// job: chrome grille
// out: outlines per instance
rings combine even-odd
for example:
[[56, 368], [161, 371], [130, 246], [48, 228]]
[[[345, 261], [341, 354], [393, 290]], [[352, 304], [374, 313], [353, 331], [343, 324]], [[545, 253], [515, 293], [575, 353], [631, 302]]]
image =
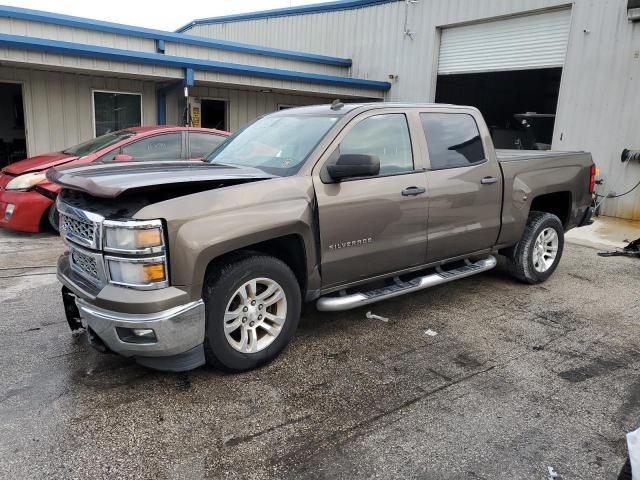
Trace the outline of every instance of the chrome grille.
[[71, 242], [90, 249], [95, 250], [101, 249], [101, 225], [104, 218], [100, 215], [73, 207], [63, 202], [58, 199], [57, 207], [60, 217], [60, 233], [63, 238]]
[[60, 215], [60, 230], [65, 234], [72, 234], [76, 239], [80, 238], [88, 242], [92, 242], [96, 235], [96, 231], [97, 229], [95, 224], [81, 221], [66, 215]]
[[102, 283], [99, 271], [98, 261], [96, 257], [82, 252], [74, 248], [70, 248], [70, 252], [71, 268], [78, 273], [97, 285], [98, 284]]

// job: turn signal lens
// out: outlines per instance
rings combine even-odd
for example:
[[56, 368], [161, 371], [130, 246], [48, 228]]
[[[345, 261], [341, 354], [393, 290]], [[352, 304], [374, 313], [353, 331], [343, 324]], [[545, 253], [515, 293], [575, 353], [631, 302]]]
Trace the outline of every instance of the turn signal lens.
[[165, 271], [163, 262], [158, 264], [144, 265], [143, 268], [145, 278], [147, 282], [151, 283], [165, 280]]

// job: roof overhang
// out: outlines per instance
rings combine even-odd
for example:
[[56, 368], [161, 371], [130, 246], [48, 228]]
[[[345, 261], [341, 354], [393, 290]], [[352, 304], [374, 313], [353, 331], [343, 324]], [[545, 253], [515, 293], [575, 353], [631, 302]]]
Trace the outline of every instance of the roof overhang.
[[194, 36], [177, 33], [131, 26], [91, 19], [15, 7], [0, 6], [0, 17], [30, 21], [75, 28], [156, 40], [236, 52], [259, 55], [320, 64], [325, 64], [348, 68], [353, 64], [351, 59], [273, 48], [249, 44]]
[[388, 82], [321, 74], [218, 61], [145, 52], [128, 50], [25, 36], [0, 34], [0, 47], [65, 55], [77, 57], [95, 58], [136, 64], [155, 65], [206, 72], [215, 72], [246, 76], [289, 81], [382, 91], [388, 91], [392, 85]]

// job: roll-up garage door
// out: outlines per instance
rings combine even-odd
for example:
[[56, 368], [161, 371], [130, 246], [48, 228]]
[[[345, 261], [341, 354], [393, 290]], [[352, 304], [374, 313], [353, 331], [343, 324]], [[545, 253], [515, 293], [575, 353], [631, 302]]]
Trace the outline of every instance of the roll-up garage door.
[[564, 64], [570, 27], [571, 9], [564, 9], [542, 13], [455, 27], [446, 28], [442, 30], [438, 72], [439, 75], [453, 74], [562, 67]]

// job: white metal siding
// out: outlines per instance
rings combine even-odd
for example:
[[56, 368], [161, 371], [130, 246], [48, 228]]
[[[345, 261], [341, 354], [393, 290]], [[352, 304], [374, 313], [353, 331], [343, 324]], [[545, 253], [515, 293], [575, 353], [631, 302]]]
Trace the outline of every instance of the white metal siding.
[[[434, 101], [440, 38], [438, 29], [457, 24], [496, 20], [500, 17], [539, 13], [572, 5], [571, 27], [557, 111], [553, 148], [560, 150], [585, 150], [591, 152], [608, 185], [600, 191], [622, 193], [640, 180], [640, 166], [635, 163], [623, 168], [619, 156], [623, 148], [640, 149], [640, 95], [636, 94], [640, 75], [640, 22], [630, 23], [627, 18], [627, 0], [419, 0], [407, 6], [404, 1], [367, 8], [209, 25], [196, 26], [184, 33], [255, 43], [278, 48], [294, 48], [305, 51], [353, 58], [354, 63], [351, 72], [354, 76], [380, 79], [392, 73], [398, 76], [385, 98], [392, 101]], [[640, 188], [623, 198], [605, 200], [604, 214], [640, 219]], [[413, 32], [413, 39], [404, 34], [405, 15], [407, 28]]]
[[451, 74], [562, 67], [564, 63], [569, 35], [571, 16], [570, 8], [551, 12], [448, 28], [442, 30], [438, 74]]

